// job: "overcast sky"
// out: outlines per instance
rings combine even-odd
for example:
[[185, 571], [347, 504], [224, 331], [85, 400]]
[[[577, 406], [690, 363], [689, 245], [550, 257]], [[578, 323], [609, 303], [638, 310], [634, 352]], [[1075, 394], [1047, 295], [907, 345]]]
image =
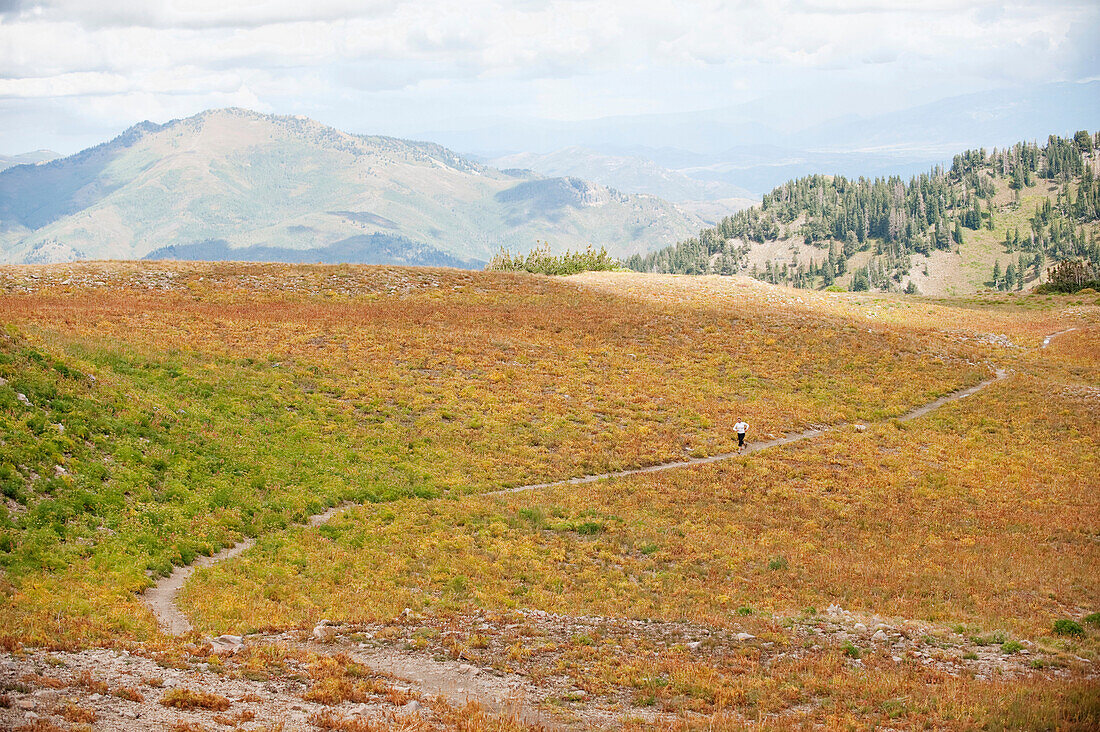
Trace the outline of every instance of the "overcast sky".
[[768, 96], [774, 109], [815, 121], [845, 113], [896, 109], [963, 93], [1053, 81], [1076, 81], [1100, 77], [1100, 1], [900, 0], [775, 0], [759, 2], [692, 2], [685, 0], [429, 0], [422, 2], [325, 0], [0, 0], [0, 154], [48, 147], [65, 154], [104, 140], [142, 119], [162, 122], [213, 107], [240, 106], [262, 111], [310, 116], [349, 131], [413, 136], [419, 131], [447, 129], [481, 117], [568, 119], [717, 108]]

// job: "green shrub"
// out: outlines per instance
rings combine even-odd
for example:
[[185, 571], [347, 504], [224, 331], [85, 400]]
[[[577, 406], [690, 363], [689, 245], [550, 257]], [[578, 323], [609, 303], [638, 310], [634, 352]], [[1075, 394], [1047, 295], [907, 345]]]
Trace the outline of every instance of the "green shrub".
[[572, 252], [568, 250], [557, 256], [551, 254], [549, 244], [544, 242], [536, 245], [526, 257], [517, 254], [513, 256], [506, 250], [502, 248], [500, 252], [492, 258], [486, 267], [487, 271], [524, 271], [532, 273], [555, 275], [568, 275], [588, 271], [601, 271], [617, 269], [621, 266], [619, 262], [609, 255], [604, 247], [597, 251], [590, 246], [584, 251]]
[[854, 645], [850, 641], [846, 641], [841, 647], [841, 651], [849, 658], [857, 659], [861, 657], [862, 653], [860, 649]]
[[1066, 636], [1075, 636], [1079, 637], [1084, 635], [1084, 629], [1080, 624], [1072, 620], [1066, 619], [1060, 619], [1055, 622], [1052, 629], [1055, 634]]
[[1084, 623], [1095, 626], [1100, 626], [1100, 612], [1094, 612], [1084, 617], [1083, 620]]
[[587, 521], [578, 525], [576, 528], [577, 533], [584, 535], [595, 535], [604, 531], [606, 527], [602, 523], [591, 521]]
[[1007, 655], [1016, 653], [1023, 650], [1023, 645], [1017, 641], [1007, 641], [1001, 645], [1001, 652]]
[[770, 560], [767, 566], [769, 570], [773, 571], [784, 570], [788, 568], [789, 564], [787, 559], [782, 556], [776, 556]]

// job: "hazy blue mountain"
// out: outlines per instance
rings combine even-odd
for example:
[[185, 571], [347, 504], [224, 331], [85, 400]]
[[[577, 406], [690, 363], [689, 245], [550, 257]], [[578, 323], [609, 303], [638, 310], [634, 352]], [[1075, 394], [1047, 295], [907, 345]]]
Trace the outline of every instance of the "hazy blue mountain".
[[223, 239], [164, 247], [153, 251], [143, 258], [150, 260], [211, 261], [233, 261], [334, 264], [338, 263], [361, 264], [391, 264], [464, 268], [483, 268], [485, 261], [459, 259], [425, 245], [402, 237], [383, 234], [355, 235], [327, 246], [313, 249], [293, 249], [282, 247], [252, 246], [232, 248]]
[[[626, 194], [589, 182], [504, 172], [463, 157], [440, 145], [382, 137], [351, 135], [302, 117], [279, 117], [232, 109], [212, 111], [162, 125], [142, 122], [113, 140], [69, 157], [34, 166], [16, 166], [0, 172], [0, 262], [55, 261], [82, 258], [141, 258], [152, 253], [210, 251], [226, 258], [269, 257], [286, 250], [303, 251], [304, 262], [338, 255], [348, 260], [485, 262], [501, 247], [524, 252], [541, 239], [556, 249], [606, 246], [617, 257], [645, 251], [688, 237], [703, 220], [657, 197]], [[411, 245], [408, 256], [394, 248]]]
[[720, 180], [702, 180], [689, 177], [680, 172], [661, 167], [652, 160], [640, 155], [611, 155], [579, 146], [572, 146], [548, 154], [522, 153], [491, 159], [488, 163], [501, 169], [529, 169], [544, 175], [574, 177], [592, 181], [628, 193], [647, 193], [672, 201], [698, 201], [737, 198], [752, 199], [750, 191]]
[[18, 165], [31, 165], [49, 161], [60, 157], [59, 154], [50, 150], [39, 150], [15, 155], [0, 155], [0, 171]]

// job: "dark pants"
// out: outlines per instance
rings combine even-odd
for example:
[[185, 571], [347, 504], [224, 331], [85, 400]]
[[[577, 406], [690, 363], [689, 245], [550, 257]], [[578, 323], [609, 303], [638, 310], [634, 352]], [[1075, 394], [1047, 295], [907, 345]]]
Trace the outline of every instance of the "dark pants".
[[737, 433], [738, 437], [738, 446], [739, 448], [743, 447], [745, 439], [745, 433]]

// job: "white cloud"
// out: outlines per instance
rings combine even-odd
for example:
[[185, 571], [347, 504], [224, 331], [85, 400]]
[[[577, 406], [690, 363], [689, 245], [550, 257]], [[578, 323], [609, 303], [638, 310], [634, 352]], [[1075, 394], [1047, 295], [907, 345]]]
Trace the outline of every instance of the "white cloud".
[[[943, 95], [1004, 84], [1011, 79], [1027, 81], [1083, 78], [1100, 73], [1094, 39], [1100, 35], [1100, 6], [1093, 0], [880, 0], [675, 1], [671, 0], [489, 0], [404, 2], [385, 0], [0, 0], [0, 96], [9, 100], [62, 99], [96, 116], [104, 97], [125, 99], [118, 107], [132, 112], [147, 103], [148, 118], [180, 106], [179, 99], [211, 105], [246, 88], [260, 106], [276, 106], [284, 111], [331, 108], [334, 116], [347, 117], [347, 106], [369, 95], [402, 90], [409, 97], [429, 95], [456, 99], [442, 89], [470, 91], [471, 104], [539, 106], [549, 85], [576, 116], [608, 114], [610, 101], [649, 109], [720, 106], [743, 94], [797, 89], [799, 84], [834, 84], [840, 96], [855, 77], [864, 85], [943, 86]], [[681, 81], [694, 96], [689, 99], [676, 88], [676, 77], [707, 80], [710, 85]], [[493, 92], [505, 89], [525, 100], [497, 100]]]

